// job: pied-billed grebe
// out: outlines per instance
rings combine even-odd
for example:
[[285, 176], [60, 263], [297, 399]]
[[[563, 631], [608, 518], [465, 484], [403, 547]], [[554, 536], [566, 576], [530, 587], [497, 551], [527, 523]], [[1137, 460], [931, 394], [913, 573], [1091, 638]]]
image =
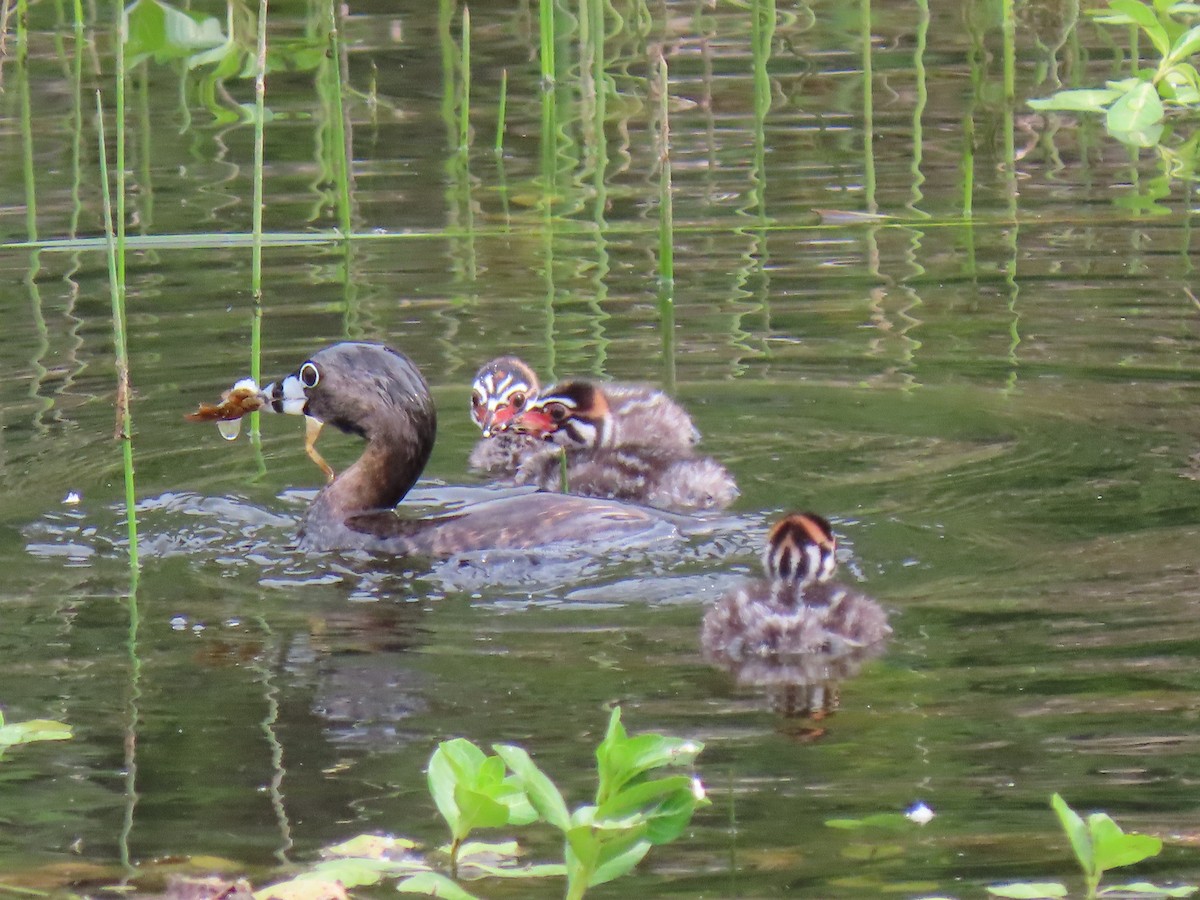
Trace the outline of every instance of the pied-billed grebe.
[[[402, 353], [378, 343], [344, 342], [326, 347], [309, 358], [292, 374], [262, 389], [263, 401], [274, 411], [301, 415], [366, 439], [367, 445], [357, 461], [322, 488], [306, 514], [301, 531], [302, 545], [322, 549], [361, 549], [388, 553], [446, 555], [469, 550], [533, 548], [561, 542], [605, 542], [638, 538], [652, 539], [675, 533], [675, 521], [668, 516], [634, 506], [592, 498], [535, 493], [506, 497], [467, 506], [456, 512], [424, 519], [404, 519], [391, 511], [415, 483], [430, 456], [436, 432], [436, 414], [428, 386], [414, 363]], [[312, 447], [319, 425], [309, 430], [308, 447]]]
[[541, 441], [536, 436], [507, 429], [507, 424], [538, 396], [540, 382], [535, 372], [521, 359], [510, 355], [491, 360], [479, 369], [472, 384], [471, 403], [471, 416], [483, 435], [472, 450], [468, 462], [470, 469], [503, 479], [510, 479], [524, 461], [543, 449]]
[[[522, 464], [543, 447], [537, 437], [507, 428], [513, 419], [538, 398], [541, 388], [538, 377], [529, 365], [517, 357], [505, 356], [491, 360], [479, 369], [472, 384], [471, 417], [484, 434], [470, 455], [469, 464], [472, 469], [501, 478], [513, 478]], [[604, 385], [612, 419], [623, 432], [638, 442], [638, 435], [653, 433], [657, 446], [686, 450], [701, 438], [688, 413], [664, 392], [648, 385], [613, 382]]]
[[[633, 501], [676, 511], [725, 509], [739, 494], [736, 484], [729, 472], [712, 458], [695, 456], [690, 444], [680, 445], [676, 428], [668, 420], [659, 431], [653, 414], [623, 419], [614, 415], [607, 389], [588, 381], [577, 380], [559, 384], [530, 404], [511, 424], [510, 429], [535, 433], [567, 455], [567, 488], [573, 493]], [[559, 454], [551, 451], [523, 459], [515, 479], [519, 483], [535, 484], [544, 490], [561, 489]]]
[[705, 615], [701, 636], [702, 649], [711, 660], [725, 664], [766, 657], [818, 654], [833, 658], [881, 643], [891, 632], [885, 611], [870, 597], [831, 580], [836, 568], [836, 541], [828, 520], [811, 513], [790, 514], [772, 527], [763, 556], [765, 578], [751, 580], [719, 600]]

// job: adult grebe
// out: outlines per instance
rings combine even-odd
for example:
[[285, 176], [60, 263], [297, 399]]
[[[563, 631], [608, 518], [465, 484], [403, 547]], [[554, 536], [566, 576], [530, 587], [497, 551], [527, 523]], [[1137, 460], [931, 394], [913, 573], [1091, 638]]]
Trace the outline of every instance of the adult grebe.
[[392, 510], [412, 487], [429, 459], [436, 432], [436, 411], [425, 379], [409, 357], [383, 344], [344, 341], [319, 350], [290, 375], [261, 389], [261, 401], [276, 412], [306, 415], [310, 422], [307, 445], [316, 460], [313, 444], [322, 424], [365, 438], [366, 447], [356, 462], [337, 475], [321, 490], [306, 513], [301, 530], [301, 545], [321, 549], [356, 549], [397, 554], [447, 555], [469, 550], [534, 548], [562, 542], [599, 543], [659, 538], [675, 533], [680, 520], [651, 510], [617, 502], [576, 496], [532, 493], [473, 504], [455, 512], [427, 518], [404, 518]]

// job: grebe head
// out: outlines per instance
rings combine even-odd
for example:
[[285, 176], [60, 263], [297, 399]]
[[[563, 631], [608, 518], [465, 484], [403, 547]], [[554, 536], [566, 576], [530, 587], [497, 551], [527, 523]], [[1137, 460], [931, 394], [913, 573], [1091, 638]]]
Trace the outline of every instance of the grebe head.
[[524, 362], [517, 357], [505, 356], [492, 360], [479, 369], [472, 384], [471, 409], [472, 419], [487, 438], [505, 429], [513, 418], [518, 415], [539, 395], [539, 382], [535, 372]]
[[557, 384], [528, 406], [524, 413], [517, 417], [513, 426], [515, 430], [534, 434], [566, 448], [575, 449], [591, 449], [609, 446], [613, 439], [613, 422], [607, 397], [602, 389], [591, 381], [575, 380]]
[[768, 578], [775, 581], [805, 584], [830, 580], [836, 568], [836, 539], [827, 520], [813, 513], [792, 513], [771, 527], [763, 557], [764, 568]]

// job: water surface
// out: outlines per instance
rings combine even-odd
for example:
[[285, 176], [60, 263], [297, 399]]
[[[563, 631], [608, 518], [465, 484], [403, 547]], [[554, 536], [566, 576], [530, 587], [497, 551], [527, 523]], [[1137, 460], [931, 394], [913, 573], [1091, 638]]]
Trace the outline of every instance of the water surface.
[[[1129, 152], [1093, 122], [1032, 117], [1022, 100], [1052, 92], [1056, 77], [1103, 80], [1116, 64], [1097, 30], [1061, 44], [1068, 11], [1048, 7], [1017, 22], [1015, 103], [1003, 100], [1001, 31], [984, 5], [826, 4], [778, 11], [773, 34], [755, 31], [742, 5], [676, 3], [609, 7], [600, 92], [576, 10], [560, 9], [562, 67], [549, 130], [536, 62], [536, 7], [473, 3], [471, 153], [459, 157], [456, 112], [458, 13], [426, 3], [364, 3], [341, 11], [339, 55], [325, 57], [327, 10], [299, 3], [271, 5], [270, 40], [311, 50], [268, 78], [265, 228], [314, 238], [265, 248], [262, 374], [272, 378], [338, 338], [384, 340], [412, 355], [432, 384], [441, 417], [438, 446], [413, 501], [435, 507], [462, 500], [473, 430], [465, 408], [474, 368], [499, 352], [519, 353], [548, 377], [582, 373], [665, 385], [679, 396], [744, 493], [718, 529], [680, 545], [556, 566], [477, 567], [296, 552], [294, 525], [319, 482], [294, 419], [264, 418], [260, 446], [183, 424], [180, 416], [249, 369], [252, 131], [236, 105], [252, 101], [252, 82], [147, 62], [129, 80], [129, 221], [128, 300], [142, 562], [132, 628], [106, 265], [102, 252], [54, 243], [101, 233], [92, 90], [102, 87], [112, 136], [111, 28], [91, 19], [78, 45], [64, 9], [33, 4], [27, 65], [4, 60], [0, 435], [3, 710], [12, 721], [45, 716], [71, 723], [77, 738], [6, 753], [0, 881], [44, 886], [47, 866], [97, 864], [101, 882], [162, 857], [205, 854], [264, 878], [282, 860], [311, 861], [320, 847], [367, 830], [443, 839], [421, 769], [438, 739], [521, 742], [580, 803], [609, 706], [620, 703], [628, 726], [705, 740], [699, 770], [714, 800], [680, 842], [654, 851], [629, 882], [595, 891], [653, 896], [981, 896], [983, 884], [1026, 876], [1074, 877], [1047, 802], [1051, 792], [1160, 836], [1192, 836], [1200, 775], [1194, 725], [1200, 709], [1195, 394], [1200, 311], [1190, 300], [1193, 198], [1153, 151]], [[841, 710], [820, 722], [774, 715], [764, 694], [703, 663], [696, 643], [704, 606], [758, 567], [759, 536], [782, 510], [825, 513], [843, 538], [843, 577], [881, 599], [896, 628], [889, 650], [840, 687]], [[646, 79], [657, 47], [668, 59], [674, 236], [673, 326], [665, 323], [658, 272], [658, 101]], [[921, 799], [938, 812], [932, 824], [897, 836], [834, 831], [824, 820], [902, 810]], [[1136, 874], [1165, 881], [1200, 879], [1186, 839]], [[505, 153], [491, 154], [501, 70], [510, 73]], [[335, 467], [354, 459], [356, 441], [330, 434], [321, 445]], [[353, 160], [349, 207], [341, 205], [336, 164], [344, 144]], [[343, 145], [333, 97], [346, 84]], [[358, 238], [334, 240], [347, 217]], [[517, 894], [557, 896], [550, 883]]]

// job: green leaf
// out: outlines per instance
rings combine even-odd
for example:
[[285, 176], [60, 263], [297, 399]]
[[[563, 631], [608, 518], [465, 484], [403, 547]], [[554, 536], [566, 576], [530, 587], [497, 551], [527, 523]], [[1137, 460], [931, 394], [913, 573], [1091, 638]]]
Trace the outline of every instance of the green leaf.
[[1133, 895], [1144, 895], [1174, 898], [1190, 897], [1199, 889], [1195, 886], [1189, 885], [1179, 886], [1172, 888], [1160, 887], [1147, 882], [1139, 882], [1130, 884], [1109, 886], [1102, 889], [1098, 892], [1099, 897], [1109, 894], [1122, 896]]
[[1027, 100], [1029, 107], [1041, 110], [1054, 110], [1096, 112], [1102, 111], [1112, 102], [1121, 96], [1121, 92], [1111, 89], [1080, 89], [1060, 91], [1046, 98]]
[[1191, 28], [1179, 37], [1173, 44], [1170, 52], [1164, 61], [1168, 65], [1180, 62], [1195, 54], [1200, 48], [1200, 25]]
[[[600, 853], [601, 842], [590, 825], [578, 825], [566, 830], [565, 835], [569, 849], [582, 869], [588, 872], [594, 871]], [[571, 860], [567, 859], [568, 867], [571, 867]]]
[[323, 855], [342, 857], [375, 858], [392, 858], [418, 846], [416, 842], [409, 839], [375, 834], [362, 834], [321, 850]]
[[899, 813], [879, 813], [859, 819], [831, 819], [824, 822], [826, 827], [850, 830], [868, 827], [875, 827], [891, 831], [900, 831], [909, 829], [914, 825], [907, 817]]
[[189, 57], [198, 51], [207, 50], [227, 43], [221, 22], [214, 17], [180, 10], [158, 0], [137, 0], [125, 9], [126, 55], [131, 66], [142, 58], [152, 55], [157, 62]]
[[607, 842], [603, 847], [587, 884], [593, 886], [605, 883], [627, 874], [644, 858], [651, 848], [650, 842], [641, 839], [635, 834], [630, 834], [619, 839]]
[[1147, 835], [1127, 834], [1107, 815], [1102, 812], [1089, 816], [1088, 823], [1093, 849], [1095, 864], [1101, 871], [1135, 864], [1160, 853], [1162, 848], [1162, 839]]
[[1005, 885], [988, 886], [986, 891], [993, 896], [1007, 898], [1016, 898], [1016, 900], [1045, 900], [1045, 898], [1063, 898], [1069, 896], [1066, 887], [1059, 883], [1019, 882]]
[[680, 792], [685, 792], [688, 798], [692, 800], [691, 779], [687, 776], [680, 775], [667, 777], [625, 788], [603, 804], [598, 807], [595, 817], [597, 821], [622, 819], [635, 814], [648, 815], [670, 795]]
[[402, 892], [419, 894], [452, 900], [479, 900], [475, 896], [465, 891], [453, 881], [445, 876], [438, 873], [429, 872], [419, 874], [406, 879], [397, 885], [397, 891]]
[[[1164, 130], [1163, 123], [1157, 123], [1148, 128], [1135, 131], [1109, 131], [1110, 135], [1117, 140], [1128, 146], [1138, 148], [1147, 148], [1159, 146]], [[1113, 202], [1120, 203], [1122, 198], [1118, 198]]]
[[605, 737], [597, 747], [596, 754], [598, 777], [597, 803], [603, 802], [611, 792], [619, 788], [619, 784], [613, 785], [614, 778], [618, 770], [618, 762], [616, 758], [623, 750], [624, 745], [627, 741], [627, 735], [620, 721], [621, 715], [620, 707], [613, 708]]
[[427, 769], [427, 781], [430, 793], [439, 811], [454, 834], [458, 833], [461, 817], [459, 810], [455, 802], [454, 796], [457, 779], [448, 754], [444, 750], [440, 744], [431, 756]]
[[512, 777], [507, 777], [502, 784], [495, 789], [494, 798], [508, 807], [510, 824], [519, 825], [529, 824], [538, 820], [540, 816], [531, 803], [524, 788], [518, 780]]
[[399, 861], [363, 858], [341, 858], [323, 861], [293, 880], [314, 880], [338, 882], [347, 888], [377, 884], [384, 878], [425, 870], [429, 866], [416, 860]]
[[478, 776], [478, 772], [487, 760], [487, 756], [482, 749], [469, 740], [462, 738], [455, 738], [439, 744], [436, 752], [442, 753], [459, 780], [474, 782]]
[[1136, 131], [1145, 129], [1161, 121], [1165, 113], [1155, 85], [1143, 82], [1119, 98], [1110, 106], [1107, 113], [1106, 126], [1110, 131]]
[[467, 841], [460, 846], [458, 856], [459, 876], [465, 879], [487, 876], [504, 877], [560, 877], [566, 874], [566, 867], [560, 864], [521, 865], [518, 861], [521, 849], [515, 840], [497, 842]]
[[533, 761], [529, 754], [522, 748], [511, 745], [494, 745], [493, 748], [519, 781], [529, 801], [540, 816], [556, 828], [565, 831], [570, 827], [570, 815], [562, 795], [552, 781]]
[[460, 813], [460, 821], [459, 828], [455, 830], [455, 836], [461, 838], [475, 828], [493, 828], [508, 824], [508, 807], [487, 794], [460, 784], [455, 786], [454, 797], [455, 803]]
[[37, 719], [0, 726], [0, 748], [16, 745], [41, 741], [66, 740], [73, 738], [71, 726], [56, 721], [44, 719]]
[[647, 820], [646, 840], [655, 845], [661, 845], [672, 842], [681, 835], [691, 821], [697, 802], [689, 789], [678, 792], [664, 801]]
[[1164, 57], [1168, 55], [1170, 48], [1170, 42], [1164, 27], [1153, 10], [1138, 0], [1109, 0], [1109, 7], [1118, 14], [1122, 14], [1127, 16], [1140, 27], [1154, 45], [1160, 56]]
[[1050, 802], [1068, 838], [1075, 856], [1084, 872], [1089, 874], [1095, 871], [1093, 851], [1089, 829], [1080, 816], [1072, 810], [1059, 794], [1054, 793]]
[[1195, 15], [1200, 14], [1200, 3], [1192, 2], [1189, 0], [1183, 0], [1183, 2], [1172, 3], [1167, 10], [1168, 14], [1173, 16], [1188, 15]]

